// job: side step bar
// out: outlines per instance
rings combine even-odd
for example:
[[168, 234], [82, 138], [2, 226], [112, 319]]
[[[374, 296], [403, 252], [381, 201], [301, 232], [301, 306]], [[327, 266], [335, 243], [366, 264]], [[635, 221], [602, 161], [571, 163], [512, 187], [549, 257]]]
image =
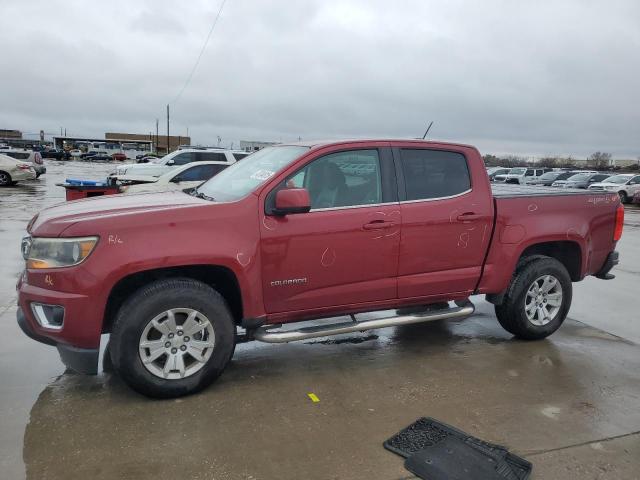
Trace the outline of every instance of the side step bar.
[[281, 330], [269, 325], [260, 327], [254, 332], [254, 338], [259, 341], [270, 343], [283, 343], [314, 338], [356, 332], [363, 332], [367, 330], [446, 319], [459, 319], [472, 315], [476, 307], [468, 300], [460, 305], [452, 308], [435, 310], [430, 310], [404, 315], [360, 321], [355, 321], [324, 325], [318, 325], [291, 330]]

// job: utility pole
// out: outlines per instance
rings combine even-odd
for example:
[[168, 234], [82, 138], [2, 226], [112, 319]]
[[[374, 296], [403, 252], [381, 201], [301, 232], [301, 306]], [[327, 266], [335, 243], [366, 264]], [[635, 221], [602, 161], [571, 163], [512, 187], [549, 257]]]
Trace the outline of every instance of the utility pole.
[[169, 141], [170, 133], [170, 108], [168, 103], [167, 105], [167, 153], [170, 153], [170, 139]]
[[158, 154], [157, 153], [158, 147], [159, 129], [159, 119], [156, 119], [156, 131], [155, 146], [154, 153]]

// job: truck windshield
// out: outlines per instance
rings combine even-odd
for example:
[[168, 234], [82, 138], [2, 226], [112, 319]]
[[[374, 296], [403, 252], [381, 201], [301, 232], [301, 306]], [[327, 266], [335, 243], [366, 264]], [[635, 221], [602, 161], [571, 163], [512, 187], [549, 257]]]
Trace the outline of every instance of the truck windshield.
[[245, 196], [272, 176], [309, 150], [309, 147], [297, 146], [277, 146], [265, 148], [248, 156], [240, 162], [234, 164], [221, 172], [197, 188], [196, 193], [218, 201], [235, 201]]

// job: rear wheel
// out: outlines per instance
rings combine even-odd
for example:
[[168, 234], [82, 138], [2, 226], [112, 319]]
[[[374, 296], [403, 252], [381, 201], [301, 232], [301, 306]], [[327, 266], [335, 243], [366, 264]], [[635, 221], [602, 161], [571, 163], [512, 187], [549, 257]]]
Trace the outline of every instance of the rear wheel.
[[235, 344], [235, 327], [233, 318], [222, 296], [206, 284], [190, 279], [164, 279], [153, 283], [133, 294], [121, 307], [116, 318], [110, 343], [113, 366], [126, 383], [138, 392], [152, 397], [167, 398], [182, 396], [197, 392], [212, 383], [221, 374], [233, 355]]
[[618, 192], [620, 199], [621, 203], [625, 204], [628, 203], [628, 196], [626, 192], [625, 191], [621, 191], [619, 192]]
[[549, 257], [539, 256], [534, 259], [521, 262], [513, 277], [502, 304], [495, 307], [496, 315], [503, 328], [517, 337], [530, 340], [542, 339], [550, 335], [560, 327], [567, 315], [571, 304], [572, 294], [572, 286], [571, 279], [564, 265], [555, 259]]
[[9, 173], [2, 171], [0, 171], [0, 186], [8, 186], [13, 184], [12, 178], [11, 177]]

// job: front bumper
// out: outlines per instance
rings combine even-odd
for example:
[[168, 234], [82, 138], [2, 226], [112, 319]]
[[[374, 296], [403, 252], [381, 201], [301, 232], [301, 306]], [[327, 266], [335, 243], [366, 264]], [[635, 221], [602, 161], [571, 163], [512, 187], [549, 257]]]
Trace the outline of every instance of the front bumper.
[[619, 252], [615, 251], [610, 252], [607, 257], [602, 267], [594, 276], [599, 279], [610, 280], [616, 277], [609, 273], [611, 269], [619, 263]]
[[18, 325], [27, 336], [39, 342], [56, 347], [65, 366], [80, 374], [97, 374], [97, 370], [99, 353], [99, 349], [88, 349], [75, 347], [57, 342], [51, 338], [40, 335], [34, 331], [26, 319], [21, 307], [18, 307], [16, 315]]

